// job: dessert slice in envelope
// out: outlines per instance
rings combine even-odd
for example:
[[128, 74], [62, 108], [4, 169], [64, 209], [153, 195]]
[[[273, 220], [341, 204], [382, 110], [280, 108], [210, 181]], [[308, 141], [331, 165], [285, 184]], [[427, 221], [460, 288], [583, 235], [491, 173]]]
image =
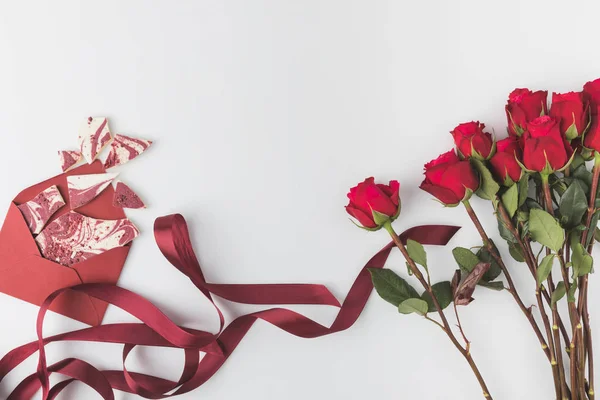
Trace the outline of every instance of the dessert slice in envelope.
[[98, 196], [102, 191], [106, 189], [118, 174], [119, 173], [107, 173], [103, 174], [97, 174], [75, 175], [67, 177], [68, 187], [68, 191], [71, 209], [76, 209], [88, 203]]
[[[56, 186], [67, 204], [56, 212], [49, 223], [70, 211], [68, 194], [67, 176], [72, 175], [100, 174], [105, 172], [101, 162], [97, 161], [91, 164], [87, 164], [30, 187], [18, 194], [10, 205], [0, 233], [0, 291], [7, 294], [39, 306], [50, 294], [59, 289], [84, 283], [105, 283], [116, 284], [118, 280], [132, 243], [109, 250], [83, 261], [75, 263], [68, 267], [42, 257], [39, 249], [18, 206], [31, 200], [41, 192], [52, 186]], [[78, 292], [68, 291], [59, 296], [55, 302], [50, 306], [50, 310], [90, 325], [100, 325], [107, 308], [107, 303]], [[111, 185], [90, 202], [77, 210], [80, 214], [97, 219], [106, 220], [118, 220], [127, 218], [122, 208], [112, 207], [114, 192]]]
[[119, 134], [114, 136], [114, 141], [112, 142], [110, 151], [104, 165], [106, 169], [119, 165], [122, 165], [135, 158], [145, 151], [152, 143], [152, 141], [142, 139], [138, 139]]
[[40, 193], [31, 200], [18, 206], [19, 210], [22, 212], [23, 216], [29, 227], [30, 231], [34, 234], [40, 233], [53, 214], [66, 204], [56, 186], [51, 186]]
[[136, 209], [145, 208], [146, 206], [137, 194], [128, 186], [122, 182], [116, 183], [113, 205], [117, 207]]
[[63, 265], [68, 266], [84, 261], [117, 247], [124, 246], [139, 235], [139, 231], [129, 219], [107, 220], [94, 219], [72, 211], [58, 218], [48, 225], [35, 239], [42, 253], [45, 258], [59, 263]]

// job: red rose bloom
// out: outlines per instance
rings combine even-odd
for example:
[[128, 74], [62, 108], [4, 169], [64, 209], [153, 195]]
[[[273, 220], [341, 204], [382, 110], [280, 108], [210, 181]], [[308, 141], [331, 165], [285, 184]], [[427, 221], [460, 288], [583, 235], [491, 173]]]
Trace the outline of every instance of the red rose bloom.
[[563, 94], [553, 93], [552, 98], [552, 102], [549, 114], [553, 117], [560, 121], [560, 131], [569, 141], [577, 137], [581, 136], [588, 124], [589, 116], [589, 102], [585, 97], [583, 92], [569, 92]]
[[515, 89], [509, 96], [508, 102], [505, 108], [508, 121], [509, 134], [520, 136], [526, 128], [527, 123], [533, 120], [543, 114], [547, 114], [547, 91], [539, 91], [533, 92], [528, 89]]
[[369, 177], [363, 182], [352, 188], [347, 195], [350, 201], [345, 210], [352, 216], [357, 219], [362, 226], [366, 228], [380, 228], [382, 223], [379, 219], [387, 217], [392, 221], [399, 215], [400, 209], [399, 192], [400, 186], [399, 182], [394, 180], [390, 181], [388, 185], [374, 183], [374, 177]]
[[598, 107], [600, 104], [600, 78], [593, 81], [588, 82], [584, 85], [583, 90], [585, 97], [589, 100], [591, 108], [592, 115], [597, 115]]
[[510, 136], [497, 142], [497, 153], [490, 159], [490, 163], [494, 172], [501, 182], [510, 183], [510, 181], [515, 182], [519, 181], [521, 179], [522, 169], [517, 160], [522, 158], [522, 152], [517, 139], [515, 136]]
[[527, 169], [539, 172], [549, 173], [562, 168], [566, 165], [572, 152], [569, 145], [561, 135], [558, 121], [550, 116], [543, 116], [535, 119], [527, 124], [527, 129], [523, 136], [523, 163]]
[[436, 159], [431, 161], [424, 166], [425, 180], [421, 183], [420, 188], [436, 197], [442, 203], [448, 205], [455, 205], [464, 200], [467, 193], [466, 189], [473, 191], [477, 190], [480, 182], [479, 178], [473, 170], [469, 161], [461, 161], [453, 150], [441, 155]]
[[493, 140], [490, 133], [482, 131], [486, 125], [474, 121], [466, 123], [463, 123], [457, 126], [451, 133], [454, 139], [456, 145], [460, 152], [464, 157], [469, 158], [474, 156], [481, 159], [488, 159], [491, 154], [493, 146]]
[[600, 115], [600, 105], [591, 113], [595, 113], [596, 117], [592, 118], [592, 121], [589, 129], [585, 135], [583, 144], [585, 148], [591, 149], [596, 151], [600, 151], [600, 127], [598, 115]]

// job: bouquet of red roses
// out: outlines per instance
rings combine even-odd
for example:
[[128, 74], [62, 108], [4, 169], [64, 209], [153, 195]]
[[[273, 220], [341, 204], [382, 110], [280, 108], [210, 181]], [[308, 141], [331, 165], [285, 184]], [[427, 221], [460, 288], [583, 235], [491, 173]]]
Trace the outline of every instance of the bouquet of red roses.
[[[597, 227], [600, 214], [600, 197], [598, 193], [598, 180], [600, 176], [600, 79], [585, 84], [581, 92], [553, 93], [550, 107], [547, 102], [548, 92], [514, 89], [505, 107], [508, 136], [497, 141], [479, 121], [459, 124], [451, 133], [457, 147], [424, 165], [425, 177], [420, 187], [447, 207], [463, 206], [481, 237], [482, 243], [473, 249], [456, 247], [452, 252], [458, 268], [450, 279], [432, 284], [425, 247], [414, 240], [401, 241], [391, 225], [400, 213], [399, 183], [377, 184], [371, 177], [350, 190], [347, 210], [361, 228], [374, 231], [383, 228], [389, 233], [406, 260], [409, 275], [422, 287], [420, 291], [390, 269], [371, 269], [372, 281], [379, 295], [404, 314], [418, 314], [440, 327], [469, 364], [481, 386], [485, 399], [492, 396], [472, 356], [470, 345], [459, 318], [458, 306], [468, 305], [477, 286], [508, 292], [528, 321], [549, 363], [557, 399], [594, 400], [594, 369], [592, 339], [588, 308], [589, 274], [593, 272], [592, 246], [600, 233]], [[514, 261], [526, 264], [532, 276], [531, 289], [535, 293], [536, 307], [525, 305], [514, 284], [509, 267], [481, 224], [470, 203], [473, 194], [490, 202], [498, 223], [498, 229]], [[445, 313], [450, 305], [457, 328], [453, 329]], [[561, 313], [557, 305], [566, 301], [565, 313]]]

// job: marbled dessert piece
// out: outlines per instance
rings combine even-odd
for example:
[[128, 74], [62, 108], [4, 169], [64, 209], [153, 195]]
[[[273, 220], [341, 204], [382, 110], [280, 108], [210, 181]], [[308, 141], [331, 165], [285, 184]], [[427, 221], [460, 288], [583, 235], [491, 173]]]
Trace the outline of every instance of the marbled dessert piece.
[[53, 214], [66, 204], [64, 200], [56, 186], [51, 186], [40, 193], [31, 200], [18, 206], [31, 232], [34, 234], [40, 233]]
[[102, 191], [106, 189], [118, 174], [119, 173], [105, 173], [103, 174], [73, 175], [67, 177], [68, 189], [70, 204], [71, 209], [76, 209], [88, 203], [98, 196]]
[[138, 156], [146, 150], [152, 143], [152, 141], [133, 138], [123, 135], [115, 135], [114, 140], [111, 145], [110, 151], [104, 165], [106, 169], [119, 165], [122, 165]]
[[113, 205], [116, 207], [136, 209], [144, 208], [146, 207], [144, 203], [136, 193], [128, 186], [122, 182], [118, 182], [116, 185], [115, 191], [113, 199]]
[[82, 153], [79, 151], [66, 150], [64, 151], [58, 151], [60, 159], [62, 171], [65, 172], [69, 170], [74, 166], [81, 161], [82, 157]]
[[71, 210], [50, 223], [35, 239], [44, 258], [51, 260], [66, 266], [70, 266], [105, 252], [114, 248], [124, 246], [139, 235], [139, 231], [129, 219], [109, 220], [101, 220], [85, 216]]
[[89, 117], [87, 121], [83, 123], [80, 127], [78, 140], [79, 140], [80, 151], [87, 162], [91, 164], [96, 159], [99, 154], [110, 141], [111, 137], [108, 125], [108, 120], [104, 117], [96, 117], [98, 118]]

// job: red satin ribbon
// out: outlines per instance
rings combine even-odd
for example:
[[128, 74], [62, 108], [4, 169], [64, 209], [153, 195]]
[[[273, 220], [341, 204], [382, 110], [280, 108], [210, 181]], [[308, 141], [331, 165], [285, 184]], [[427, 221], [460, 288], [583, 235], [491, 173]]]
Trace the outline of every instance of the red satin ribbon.
[[[295, 336], [309, 338], [323, 336], [344, 330], [353, 325], [362, 311], [373, 288], [367, 268], [383, 268], [394, 243], [388, 244], [370, 259], [360, 272], [341, 306], [325, 286], [313, 284], [268, 284], [240, 285], [207, 283], [194, 253], [185, 220], [180, 214], [157, 218], [154, 229], [156, 241], [163, 255], [197, 287], [212, 303], [220, 318], [220, 328], [217, 334], [179, 327], [150, 302], [137, 294], [117, 286], [105, 284], [85, 284], [59, 290], [50, 295], [40, 308], [37, 321], [38, 340], [13, 349], [0, 360], [0, 381], [30, 355], [39, 350], [38, 371], [24, 379], [11, 393], [7, 400], [30, 399], [41, 387], [44, 400], [52, 400], [73, 381], [80, 381], [91, 387], [105, 400], [114, 400], [113, 389], [134, 393], [148, 399], [161, 399], [186, 393], [199, 387], [218, 371], [257, 319], [268, 322]], [[142, 321], [142, 323], [123, 323], [102, 325], [43, 338], [42, 331], [44, 317], [51, 303], [65, 290], [75, 290], [103, 300], [124, 310]], [[82, 360], [69, 358], [47, 366], [44, 346], [57, 341], [84, 341], [123, 344], [123, 369], [101, 371]], [[185, 364], [180, 379], [176, 382], [153, 376], [128, 371], [125, 367], [126, 359], [133, 349], [138, 345], [179, 348], [185, 351]], [[294, 311], [277, 307], [241, 316], [226, 326], [223, 315], [212, 299], [212, 294], [237, 303], [258, 304], [311, 304], [341, 307], [331, 327], [324, 326]], [[459, 227], [440, 225], [429, 225], [411, 228], [400, 235], [403, 241], [410, 238], [423, 244], [445, 245], [457, 231]], [[50, 387], [49, 378], [50, 373], [59, 373], [71, 377]], [[207, 354], [200, 360], [200, 352]]]

